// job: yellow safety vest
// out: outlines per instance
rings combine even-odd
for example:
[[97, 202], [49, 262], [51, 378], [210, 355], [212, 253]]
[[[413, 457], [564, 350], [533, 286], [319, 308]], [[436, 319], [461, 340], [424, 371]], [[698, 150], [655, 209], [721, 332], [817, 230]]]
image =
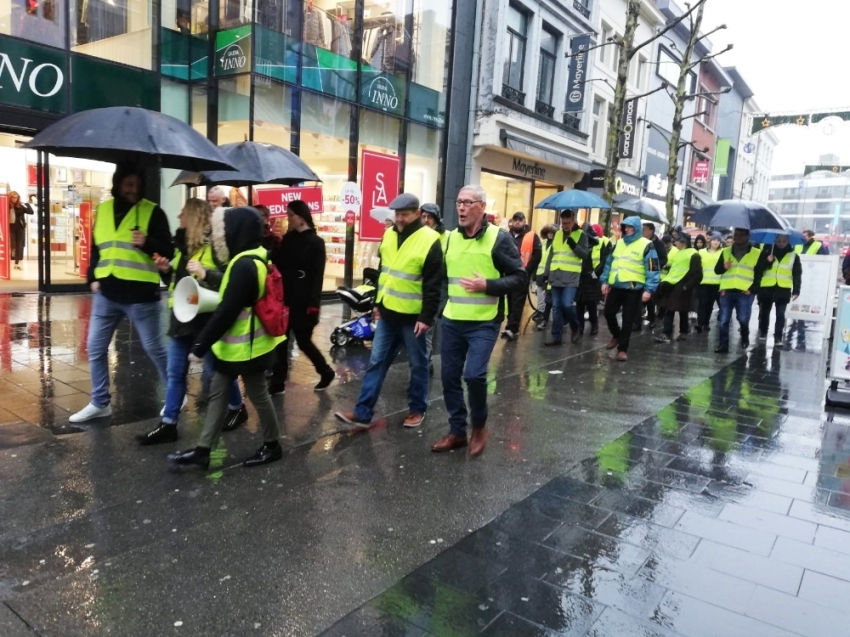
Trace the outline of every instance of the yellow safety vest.
[[640, 237], [629, 245], [623, 240], [617, 242], [614, 249], [612, 263], [609, 275], [608, 283], [612, 285], [616, 283], [634, 283], [642, 285], [646, 283], [646, 269], [644, 261], [644, 255], [647, 245], [651, 244], [651, 240]]
[[[230, 362], [242, 362], [255, 359], [273, 350], [277, 345], [285, 340], [285, 336], [275, 337], [267, 334], [260, 320], [256, 317], [252, 305], [243, 309], [229, 329], [212, 347], [212, 351], [219, 360]], [[232, 268], [239, 258], [250, 257], [256, 265], [259, 288], [258, 301], [265, 294], [268, 257], [268, 251], [262, 247], [240, 253], [230, 261], [224, 275], [219, 293], [219, 300], [223, 299], [227, 288]]]
[[[199, 261], [206, 270], [219, 268], [212, 257], [212, 247], [208, 244], [203, 246], [197, 251], [192, 256], [189, 260]], [[169, 309], [173, 307], [173, 292], [177, 281], [173, 276], [168, 289], [169, 293], [168, 304]], [[179, 268], [179, 264], [182, 257], [181, 251], [176, 248], [172, 264], [172, 268], [175, 272]], [[192, 274], [193, 277], [197, 279], [196, 275]]]
[[790, 252], [781, 259], [775, 259], [770, 268], [765, 271], [761, 280], [760, 287], [777, 287], [785, 289], [792, 289], [793, 285], [793, 268], [794, 262], [798, 255], [794, 252]]
[[816, 255], [821, 248], [823, 244], [819, 241], [815, 241], [804, 251], [804, 245], [799, 245], [795, 246], [795, 252], [798, 254], [803, 254]]
[[750, 245], [750, 249], [740, 261], [736, 261], [731, 248], [725, 248], [721, 257], [725, 262], [732, 260], [732, 267], [727, 270], [721, 277], [720, 290], [733, 290], [746, 291], [754, 284], [755, 268], [757, 264], [761, 253], [756, 247]]
[[381, 271], [378, 284], [377, 302], [389, 310], [403, 314], [418, 315], [422, 310], [422, 297], [423, 293], [422, 274], [426, 258], [433, 244], [439, 240], [439, 233], [424, 225], [409, 236], [399, 248], [399, 233], [393, 228], [388, 229], [384, 234], [379, 251], [381, 259]]
[[715, 268], [717, 263], [722, 253], [722, 249], [714, 252], [709, 252], [707, 248], [699, 251], [702, 263], [703, 275], [701, 285], [719, 285], [721, 280], [721, 275], [715, 273]]
[[448, 231], [444, 231], [439, 234], [439, 238], [441, 245], [443, 255], [445, 255], [449, 232]]
[[541, 261], [536, 272], [536, 276], [540, 276], [544, 274], [548, 259], [549, 254], [552, 248], [552, 242], [548, 241], [544, 241], [542, 247], [542, 256]]
[[99, 250], [99, 259], [93, 275], [98, 279], [103, 279], [112, 276], [124, 280], [158, 284], [160, 280], [159, 271], [153, 259], [132, 243], [132, 231], [136, 227], [147, 235], [150, 220], [156, 204], [142, 198], [123, 218], [117, 229], [115, 225], [114, 206], [114, 199], [98, 205], [92, 240]]
[[[550, 271], [562, 271], [576, 273], [580, 273], [582, 261], [566, 243], [566, 236], [563, 230], [558, 230], [554, 238], [552, 244], [552, 258], [550, 266]], [[570, 233], [570, 237], [577, 243], [581, 237], [582, 231], [578, 229]]]
[[483, 234], [475, 239], [468, 239], [461, 234], [462, 230], [458, 229], [451, 233], [445, 257], [448, 280], [448, 299], [443, 315], [451, 320], [468, 321], [491, 321], [498, 315], [499, 297], [489, 296], [484, 292], [474, 293], [466, 291], [459, 283], [461, 278], [471, 278], [475, 271], [486, 279], [498, 279], [500, 275], [493, 262], [492, 253], [501, 229], [490, 223]]
[[669, 263], [670, 267], [667, 273], [664, 274], [661, 279], [664, 282], [674, 285], [682, 280], [689, 271], [691, 258], [697, 252], [692, 248], [685, 248], [687, 249], [678, 250], [671, 261]]
[[592, 266], [594, 270], [599, 266], [601, 258], [601, 251], [603, 247], [608, 245], [610, 242], [609, 238], [602, 236], [604, 237], [598, 238], [596, 245], [594, 245], [591, 251], [591, 260]]

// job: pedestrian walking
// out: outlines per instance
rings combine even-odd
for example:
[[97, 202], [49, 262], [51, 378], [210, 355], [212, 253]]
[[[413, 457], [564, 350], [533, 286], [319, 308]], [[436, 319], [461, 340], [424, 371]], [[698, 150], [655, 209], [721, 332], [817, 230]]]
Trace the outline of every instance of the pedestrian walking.
[[533, 317], [537, 324], [537, 330], [541, 331], [545, 330], [548, 324], [551, 313], [551, 286], [549, 286], [545, 272], [551, 251], [553, 239], [558, 229], [556, 225], [550, 224], [543, 227], [541, 231], [541, 260], [535, 275], [537, 287], [537, 309]]
[[[656, 227], [654, 223], [647, 221], [642, 221], [642, 236], [648, 239], [652, 242], [658, 258], [659, 270], [663, 271], [668, 262], [668, 249], [665, 243], [656, 233]], [[654, 329], [658, 318], [656, 302], [654, 298], [650, 298], [643, 306], [650, 331]], [[638, 332], [642, 331], [642, 318], [641, 313], [639, 311], [634, 328], [634, 331]]]
[[312, 340], [313, 332], [320, 319], [320, 306], [326, 260], [325, 241], [317, 235], [310, 207], [300, 199], [287, 203], [288, 231], [283, 237], [279, 247], [271, 252], [271, 259], [281, 273], [284, 286], [284, 300], [289, 310], [289, 327], [287, 340], [278, 345], [272, 376], [269, 382], [269, 391], [272, 396], [284, 392], [289, 368], [289, 345], [293, 336], [299, 348], [311, 362], [320, 378], [313, 391], [325, 391], [335, 378], [335, 373]]
[[[178, 217], [180, 225], [174, 237], [175, 254], [171, 261], [159, 255], [155, 260], [169, 289], [168, 307], [173, 309], [175, 285], [185, 277], [194, 277], [202, 288], [219, 291], [229, 257], [226, 244], [222, 239], [214, 245], [212, 241], [212, 210], [208, 203], [193, 197], [187, 201]], [[178, 417], [185, 403], [189, 365], [188, 356], [195, 341], [212, 315], [208, 313], [199, 313], [189, 322], [180, 322], [171, 311], [168, 334], [170, 341], [168, 351], [166, 397], [159, 425], [151, 431], [136, 436], [137, 442], [143, 446], [174, 442], [178, 439]], [[248, 416], [237, 381], [233, 380], [229, 391], [228, 410], [224, 430], [230, 432], [248, 420]], [[215, 357], [210, 350], [204, 358], [204, 375], [211, 378], [214, 372]], [[218, 208], [215, 214], [221, 218], [217, 223], [223, 223], [224, 208]]]
[[715, 269], [722, 252], [722, 236], [715, 231], [711, 236], [705, 249], [699, 251], [702, 265], [702, 279], [697, 289], [697, 295], [698, 303], [696, 331], [700, 333], [710, 331], [710, 320], [714, 305], [719, 303], [719, 291], [721, 276], [716, 273]]
[[[524, 213], [519, 211], [514, 213], [509, 224], [510, 233], [520, 254], [521, 261], [529, 278], [535, 274], [540, 264], [542, 256], [542, 245], [539, 238], [527, 225]], [[502, 333], [502, 337], [512, 342], [520, 334], [522, 316], [528, 296], [528, 289], [513, 291], [508, 297], [508, 314], [506, 328]]]
[[544, 343], [549, 346], [557, 346], [562, 344], [562, 334], [565, 321], [570, 325], [572, 343], [577, 343], [580, 337], [579, 326], [575, 305], [575, 298], [579, 283], [583, 259], [589, 255], [590, 250], [586, 234], [577, 225], [575, 211], [563, 210], [560, 214], [561, 228], [555, 235], [544, 275], [551, 287], [552, 319], [551, 338]]
[[336, 412], [335, 416], [341, 421], [360, 427], [370, 426], [385, 377], [403, 345], [406, 350], [410, 372], [408, 388], [408, 412], [404, 420], [404, 427], [418, 427], [423, 422], [428, 404], [429, 372], [426, 333], [434, 324], [441, 294], [443, 255], [438, 233], [423, 224], [418, 200], [413, 194], [403, 193], [390, 202], [389, 208], [395, 211], [395, 224], [387, 229], [380, 245], [380, 275], [375, 313], [377, 327], [374, 337], [371, 356], [357, 403], [352, 412]]
[[795, 246], [795, 252], [798, 254], [813, 255], [829, 255], [829, 249], [821, 242], [815, 240], [815, 233], [810, 230], [804, 230], [803, 234], [807, 241], [802, 245]]
[[225, 189], [221, 186], [213, 186], [207, 190], [207, 200], [213, 209], [214, 210], [220, 207], [224, 207], [226, 208], [231, 207], [231, 202]]
[[708, 247], [707, 243], [706, 238], [703, 234], [698, 234], [695, 238], [693, 244], [693, 248], [698, 251], [706, 249]]
[[[437, 204], [431, 203], [425, 203], [420, 206], [421, 213], [421, 218], [424, 225], [438, 232], [442, 250], [444, 255], [447, 244], [448, 233], [443, 222], [440, 208]], [[433, 341], [439, 325], [443, 310], [447, 301], [447, 293], [444, 287], [441, 291], [441, 296], [437, 314], [434, 323], [426, 334], [429, 368], [429, 376], [434, 376], [433, 351]]]
[[163, 342], [160, 324], [160, 277], [154, 254], [170, 259], [174, 255], [167, 216], [158, 205], [142, 197], [144, 189], [143, 173], [132, 163], [122, 162], [116, 166], [112, 181], [112, 199], [98, 205], [92, 236], [91, 253], [87, 281], [94, 294], [87, 343], [92, 388], [90, 403], [68, 419], [75, 423], [111, 415], [110, 378], [108, 358], [108, 348], [118, 324], [126, 315], [139, 336], [143, 349], [154, 364], [164, 385], [167, 385], [167, 352]]
[[[647, 302], [658, 287], [660, 279], [658, 260], [652, 241], [641, 235], [641, 221], [638, 216], [625, 218], [621, 223], [622, 237], [616, 244], [606, 263], [601, 279], [602, 283], [602, 293], [606, 297], [604, 313], [612, 337], [606, 346], [608, 350], [618, 349], [617, 360], [623, 362], [628, 361], [628, 349], [632, 330], [636, 319], [639, 315], [642, 302]], [[618, 325], [617, 314], [622, 309], [622, 326]]]
[[757, 295], [759, 303], [759, 340], [767, 340], [772, 307], [776, 306], [776, 317], [774, 327], [774, 345], [782, 346], [786, 309], [789, 302], [797, 299], [800, 293], [802, 276], [802, 267], [797, 252], [790, 247], [788, 235], [776, 235], [774, 246], [765, 246], [761, 256], [761, 268], [763, 272]]
[[268, 252], [263, 246], [263, 219], [255, 209], [248, 207], [237, 207], [224, 210], [223, 224], [213, 223], [213, 244], [224, 241], [231, 259], [224, 274], [219, 293], [219, 304], [192, 346], [188, 361], [199, 364], [211, 348], [215, 356], [215, 369], [210, 392], [210, 401], [201, 435], [195, 448], [169, 455], [168, 459], [173, 466], [207, 470], [211, 451], [215, 446], [227, 420], [230, 387], [237, 377], [241, 377], [248, 397], [258, 414], [263, 443], [256, 453], [242, 463], [246, 467], [258, 466], [282, 459], [278, 418], [267, 389], [266, 372], [272, 365], [275, 347], [287, 337], [268, 334], [256, 314], [254, 306], [265, 295], [269, 260]]
[[579, 326], [579, 333], [584, 335], [585, 323], [585, 313], [587, 313], [591, 336], [598, 334], [598, 308], [599, 302], [602, 298], [600, 277], [604, 269], [610, 249], [610, 242], [602, 233], [601, 227], [597, 224], [586, 228], [586, 232], [591, 249], [589, 255], [583, 259], [580, 279], [576, 297], [576, 309]]
[[[527, 289], [528, 279], [513, 239], [485, 218], [486, 196], [484, 189], [476, 185], [466, 185], [459, 193], [456, 201], [459, 228], [450, 233], [445, 258], [445, 274], [448, 285], [448, 299], [441, 324], [441, 370], [444, 398], [449, 417], [449, 433], [431, 447], [433, 452], [446, 452], [469, 445], [469, 455], [476, 456], [483, 452], [487, 438], [487, 369], [504, 314], [504, 297], [513, 291]], [[466, 382], [469, 404], [467, 411], [462, 381]], [[472, 427], [471, 437], [467, 442], [467, 425]]]
[[718, 345], [715, 350], [716, 353], [729, 353], [729, 327], [733, 309], [740, 325], [741, 347], [745, 349], [749, 347], [749, 325], [754, 295], [758, 290], [762, 274], [763, 265], [758, 247], [749, 244], [750, 233], [748, 229], [735, 228], [733, 234], [733, 245], [724, 249], [715, 268], [716, 273], [721, 274], [720, 289], [720, 321]]
[[689, 312], [692, 305], [693, 295], [702, 278], [702, 262], [699, 254], [691, 245], [690, 237], [685, 233], [679, 233], [674, 242], [677, 250], [670, 262], [669, 271], [662, 275], [657, 295], [659, 306], [664, 309], [663, 326], [662, 334], [656, 337], [656, 342], [663, 343], [669, 343], [672, 339], [675, 314], [678, 313], [680, 321], [680, 328], [678, 340], [683, 341], [689, 332]]
[[31, 215], [35, 213], [30, 203], [22, 202], [19, 194], [15, 191], [10, 191], [8, 195], [9, 215], [9, 229], [10, 243], [13, 252], [12, 256], [14, 260], [14, 269], [21, 270], [20, 262], [23, 257], [27, 228], [27, 215]]

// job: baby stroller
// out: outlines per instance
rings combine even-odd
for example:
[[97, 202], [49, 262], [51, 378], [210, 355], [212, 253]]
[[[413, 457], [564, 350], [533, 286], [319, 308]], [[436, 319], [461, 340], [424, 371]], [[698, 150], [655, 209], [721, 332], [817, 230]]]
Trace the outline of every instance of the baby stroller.
[[353, 288], [341, 286], [336, 289], [341, 299], [358, 314], [334, 329], [330, 337], [333, 345], [342, 347], [350, 344], [359, 345], [374, 338], [375, 326], [372, 317], [372, 311], [376, 298], [379, 272], [372, 268], [365, 268], [363, 274], [363, 284]]

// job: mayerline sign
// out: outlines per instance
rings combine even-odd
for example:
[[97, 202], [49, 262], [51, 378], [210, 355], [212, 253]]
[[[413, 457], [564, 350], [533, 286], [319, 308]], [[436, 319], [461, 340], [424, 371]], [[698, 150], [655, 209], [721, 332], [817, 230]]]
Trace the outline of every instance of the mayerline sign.
[[0, 102], [42, 110], [62, 112], [66, 110], [67, 100], [67, 85], [66, 56], [61, 52], [0, 36]]

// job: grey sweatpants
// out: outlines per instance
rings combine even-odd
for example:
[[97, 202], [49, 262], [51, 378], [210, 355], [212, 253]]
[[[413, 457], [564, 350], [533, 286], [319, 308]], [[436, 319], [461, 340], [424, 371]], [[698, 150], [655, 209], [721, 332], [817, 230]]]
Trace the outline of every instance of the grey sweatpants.
[[[212, 449], [220, 436], [227, 416], [229, 400], [229, 391], [234, 378], [216, 371], [213, 377], [210, 390], [210, 398], [205, 421], [198, 445], [207, 448]], [[258, 413], [262, 435], [264, 442], [277, 442], [279, 438], [279, 427], [277, 415], [269, 394], [265, 371], [242, 377], [245, 389], [248, 398]]]

